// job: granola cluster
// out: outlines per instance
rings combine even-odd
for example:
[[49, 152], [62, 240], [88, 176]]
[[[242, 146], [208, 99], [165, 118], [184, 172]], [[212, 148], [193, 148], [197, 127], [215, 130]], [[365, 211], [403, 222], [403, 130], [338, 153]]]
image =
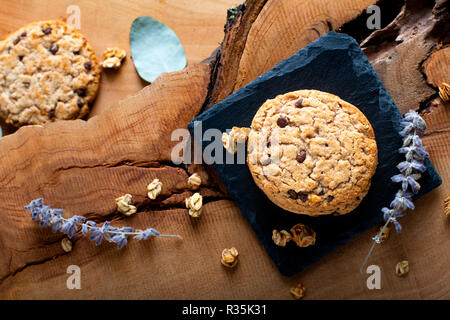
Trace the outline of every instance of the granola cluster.
[[274, 243], [278, 246], [285, 247], [288, 242], [292, 240], [292, 236], [291, 235], [288, 231], [284, 230], [279, 231], [277, 230], [273, 230], [272, 233], [272, 239]]
[[186, 208], [190, 209], [189, 210], [189, 215], [194, 218], [196, 218], [200, 217], [202, 210], [203, 201], [203, 197], [198, 192], [193, 195], [185, 200]]
[[407, 260], [400, 261], [402, 262], [397, 263], [395, 271], [396, 275], [402, 277], [402, 276], [406, 276], [409, 272], [409, 264]]
[[122, 196], [115, 199], [116, 201], [117, 207], [119, 212], [127, 216], [131, 216], [132, 214], [136, 213], [137, 209], [134, 205], [131, 204], [131, 200], [132, 198], [131, 194], [126, 194]]
[[221, 263], [226, 267], [231, 268], [235, 267], [238, 262], [238, 258], [239, 254], [236, 248], [232, 247], [232, 248], [223, 250], [221, 256]]
[[112, 47], [106, 49], [103, 54], [104, 54], [104, 59], [102, 63], [103, 68], [110, 69], [118, 69], [121, 65], [122, 61], [124, 60], [126, 56], [126, 52], [125, 50], [118, 47]]
[[306, 292], [306, 288], [303, 284], [299, 283], [296, 287], [291, 288], [290, 291], [293, 297], [298, 300], [303, 298]]
[[65, 252], [69, 252], [72, 251], [72, 242], [67, 238], [63, 238], [61, 241], [61, 246]]
[[200, 186], [202, 181], [201, 182], [201, 178], [197, 173], [193, 173], [188, 179], [188, 183], [189, 187], [193, 190], [197, 190]]
[[161, 192], [163, 183], [158, 179], [154, 179], [147, 187], [147, 193], [148, 197], [152, 200], [155, 200]]
[[231, 131], [228, 133], [224, 132], [222, 135], [222, 142], [224, 146], [224, 147], [229, 153], [234, 154], [237, 152], [237, 144], [240, 143], [245, 143], [248, 137], [249, 131], [250, 133], [250, 128], [243, 127], [241, 128], [237, 127], [233, 127]]

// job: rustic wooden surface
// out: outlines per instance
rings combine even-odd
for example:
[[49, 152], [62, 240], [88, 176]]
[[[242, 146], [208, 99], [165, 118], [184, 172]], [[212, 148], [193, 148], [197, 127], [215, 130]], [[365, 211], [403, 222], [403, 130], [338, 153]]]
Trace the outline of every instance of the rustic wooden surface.
[[[164, 75], [151, 85], [87, 121], [58, 122], [41, 127], [25, 127], [0, 140], [0, 215], [0, 298], [79, 298], [230, 299], [290, 299], [289, 288], [301, 281], [308, 289], [306, 299], [450, 299], [449, 240], [450, 226], [443, 213], [443, 199], [449, 195], [450, 107], [436, 96], [436, 85], [448, 76], [448, 6], [448, 1], [408, 1], [392, 24], [370, 35], [361, 43], [364, 50], [402, 112], [411, 109], [419, 110], [427, 121], [429, 127], [425, 139], [433, 163], [443, 179], [443, 185], [416, 202], [416, 210], [402, 219], [404, 230], [401, 234], [392, 233], [389, 240], [376, 248], [369, 262], [380, 266], [382, 271], [382, 290], [368, 290], [366, 286], [367, 275], [359, 274], [359, 267], [367, 252], [375, 229], [353, 240], [295, 276], [288, 279], [280, 275], [237, 208], [203, 167], [177, 167], [170, 162], [171, 141], [170, 132], [176, 128], [183, 128], [201, 110], [212, 105], [327, 31], [341, 28], [357, 38], [361, 36], [356, 17], [373, 1], [303, 1], [301, 5], [295, 5], [299, 1], [247, 0], [247, 6], [227, 26], [223, 45], [206, 63], [192, 64], [183, 71]], [[182, 234], [185, 240], [161, 239], [131, 244], [119, 252], [111, 243], [96, 247], [86, 239], [76, 240], [73, 252], [65, 253], [59, 244], [63, 236], [38, 227], [21, 207], [30, 200], [42, 195], [51, 206], [64, 208], [67, 215], [80, 214], [100, 222], [109, 219], [118, 225], [153, 226], [163, 232]], [[186, 179], [192, 171], [199, 171], [206, 182], [200, 192], [205, 195], [205, 210], [200, 221], [190, 221], [182, 202], [188, 193]], [[135, 216], [125, 219], [115, 212], [114, 198], [126, 192], [132, 193], [139, 210]], [[237, 269], [227, 270], [220, 265], [219, 256], [222, 248], [236, 246], [242, 255]], [[161, 200], [153, 203], [146, 198], [145, 185], [156, 176], [165, 183]], [[68, 290], [66, 269], [71, 263], [81, 267], [82, 290]], [[405, 279], [394, 276], [395, 263], [403, 259], [410, 260], [410, 273]], [[129, 2], [131, 8], [139, 8], [140, 2]], [[97, 32], [106, 29], [96, 21]], [[7, 18], [1, 16], [0, 25]], [[103, 86], [102, 92], [109, 93]]]
[[[226, 9], [236, 4], [234, 0], [105, 0], [101, 1], [79, 0], [44, 0], [40, 1], [30, 0], [3, 0], [0, 11], [0, 38], [30, 22], [51, 19], [66, 19], [70, 16], [66, 11], [70, 5], [79, 5], [81, 12], [81, 32], [90, 42], [99, 58], [103, 59], [103, 51], [107, 48], [113, 46], [119, 46], [127, 50], [128, 57], [118, 71], [108, 71], [102, 73], [100, 90], [90, 117], [100, 113], [112, 106], [119, 100], [137, 92], [148, 84], [137, 76], [130, 56], [129, 43], [129, 29], [134, 19], [139, 16], [148, 15], [164, 23], [174, 30], [182, 43], [186, 53], [188, 64], [198, 63], [211, 55], [223, 39], [223, 26], [226, 20]], [[8, 132], [16, 130], [8, 126], [4, 129]]]

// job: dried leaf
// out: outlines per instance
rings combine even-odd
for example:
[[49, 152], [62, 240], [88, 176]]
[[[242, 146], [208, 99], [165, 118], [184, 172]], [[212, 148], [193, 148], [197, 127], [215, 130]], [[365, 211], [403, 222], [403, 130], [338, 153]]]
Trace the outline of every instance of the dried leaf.
[[175, 33], [168, 27], [162, 23], [148, 16], [143, 16], [135, 19], [131, 26], [130, 35], [130, 45], [132, 58], [136, 69], [140, 77], [149, 82], [153, 82], [161, 73], [177, 71], [183, 69], [186, 65], [186, 56], [182, 45]]

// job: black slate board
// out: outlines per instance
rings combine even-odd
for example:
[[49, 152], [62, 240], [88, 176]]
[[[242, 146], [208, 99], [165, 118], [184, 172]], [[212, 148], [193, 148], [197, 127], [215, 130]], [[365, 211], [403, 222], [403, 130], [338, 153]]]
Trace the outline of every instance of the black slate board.
[[[347, 35], [331, 31], [273, 68], [193, 120], [188, 126], [192, 136], [195, 126], [200, 127], [196, 121], [201, 121], [201, 132], [211, 128], [217, 128], [223, 132], [235, 126], [242, 127], [249, 127], [255, 113], [265, 100], [287, 92], [302, 89], [316, 89], [334, 94], [358, 107], [366, 116], [374, 128], [378, 149], [379, 164], [372, 180], [371, 189], [358, 208], [344, 216], [331, 216], [313, 217], [298, 215], [285, 211], [273, 204], [256, 186], [246, 165], [242, 164], [211, 164], [213, 168], [223, 182], [229, 193], [253, 228], [258, 237], [282, 274], [288, 276], [293, 275], [359, 234], [382, 222], [381, 208], [389, 205], [400, 185], [390, 182], [390, 177], [398, 173], [396, 166], [404, 158], [396, 150], [402, 145], [398, 131], [401, 115], [394, 103], [355, 40]], [[273, 229], [288, 229], [296, 223], [304, 223], [311, 226], [317, 233], [317, 241], [315, 246], [300, 248], [291, 242], [284, 248], [275, 246], [271, 238]], [[430, 162], [426, 161], [427, 170], [419, 182], [422, 187], [419, 197], [440, 185], [442, 181]], [[359, 263], [365, 259], [361, 255]], [[202, 149], [208, 144], [204, 142]], [[408, 232], [407, 226], [403, 232]]]

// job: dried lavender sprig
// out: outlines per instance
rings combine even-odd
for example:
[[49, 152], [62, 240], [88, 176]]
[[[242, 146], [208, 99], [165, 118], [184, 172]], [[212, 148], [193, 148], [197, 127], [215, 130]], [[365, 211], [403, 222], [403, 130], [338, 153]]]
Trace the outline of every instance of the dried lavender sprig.
[[95, 222], [90, 220], [86, 221], [84, 217], [75, 215], [70, 218], [61, 217], [64, 211], [61, 209], [54, 209], [44, 204], [42, 197], [31, 201], [29, 205], [24, 208], [31, 211], [30, 215], [33, 221], [39, 220], [40, 227], [51, 227], [53, 233], [60, 231], [67, 234], [68, 238], [74, 238], [80, 227], [82, 234], [86, 235], [90, 231], [90, 240], [95, 241], [96, 245], [100, 245], [103, 239], [112, 242], [117, 243], [119, 249], [123, 248], [128, 242], [128, 236], [134, 236], [133, 238], [138, 241], [143, 240], [147, 240], [150, 236], [159, 237], [163, 237], [182, 238], [178, 235], [170, 235], [160, 234], [156, 229], [150, 228], [143, 230], [134, 230], [130, 227], [116, 228], [111, 226], [108, 220], [99, 228]]
[[363, 274], [363, 269], [373, 251], [375, 245], [381, 243], [381, 237], [389, 223], [393, 223], [397, 232], [401, 232], [402, 228], [397, 219], [406, 214], [406, 209], [414, 210], [414, 205], [412, 199], [413, 194], [419, 193], [420, 188], [420, 184], [416, 181], [420, 179], [421, 175], [426, 169], [424, 162], [429, 156], [420, 138], [424, 133], [426, 129], [426, 123], [417, 112], [410, 110], [404, 115], [403, 120], [400, 124], [401, 128], [400, 134], [403, 138], [403, 144], [398, 153], [405, 154], [406, 160], [397, 165], [400, 173], [390, 178], [394, 183], [401, 183], [401, 188], [396, 194], [395, 198], [390, 204], [390, 208], [382, 207], [383, 216], [385, 223], [377, 235], [372, 238], [373, 243], [359, 271]]

